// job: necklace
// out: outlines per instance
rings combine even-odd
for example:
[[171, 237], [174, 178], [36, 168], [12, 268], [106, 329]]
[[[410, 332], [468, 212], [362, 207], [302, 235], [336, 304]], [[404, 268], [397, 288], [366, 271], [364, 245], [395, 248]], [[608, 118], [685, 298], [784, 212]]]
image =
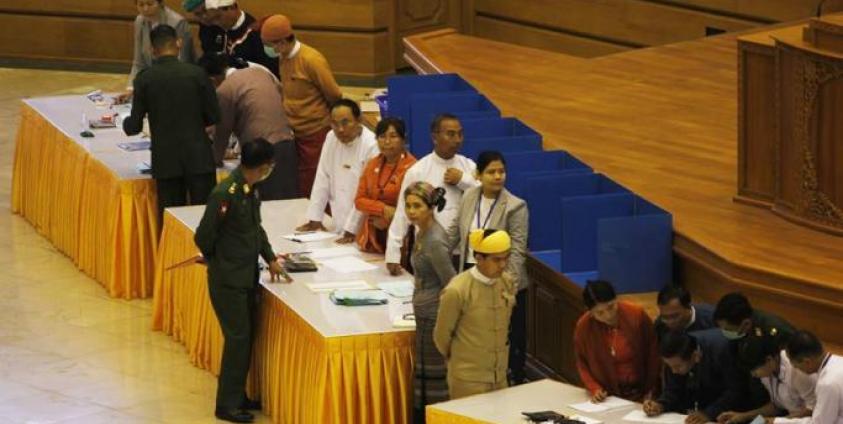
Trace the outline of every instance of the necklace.
[[391, 170], [390, 174], [385, 181], [381, 185], [381, 176], [386, 165], [386, 158], [384, 155], [382, 158], [380, 167], [377, 168], [377, 179], [376, 183], [378, 191], [378, 200], [382, 197], [385, 188], [389, 183], [392, 179], [399, 165], [400, 160], [404, 158], [404, 154], [403, 153], [399, 159], [396, 162]]
[[617, 330], [618, 329], [615, 328], [611, 329], [612, 333], [612, 336], [610, 348], [610, 353], [613, 358], [616, 357], [616, 349], [615, 347], [617, 335]]

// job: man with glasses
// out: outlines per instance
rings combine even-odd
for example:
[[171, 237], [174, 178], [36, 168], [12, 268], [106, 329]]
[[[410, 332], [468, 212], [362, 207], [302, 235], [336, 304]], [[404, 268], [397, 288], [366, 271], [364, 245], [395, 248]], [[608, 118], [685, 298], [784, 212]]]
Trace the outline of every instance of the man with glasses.
[[284, 102], [284, 109], [293, 129], [298, 156], [299, 176], [299, 192], [301, 196], [306, 196], [311, 192], [323, 144], [330, 129], [330, 106], [342, 98], [340, 89], [324, 56], [313, 48], [297, 40], [290, 21], [285, 15], [273, 15], [265, 20], [261, 28], [261, 38], [266, 47], [273, 50], [281, 57], [280, 63]]
[[361, 124], [361, 110], [355, 101], [342, 99], [332, 105], [330, 115], [330, 125], [332, 129], [327, 135], [319, 160], [314, 183], [310, 195], [310, 202], [306, 215], [307, 223], [297, 228], [297, 231], [310, 231], [325, 230], [322, 221], [324, 217], [326, 206], [330, 206], [335, 232], [343, 235], [336, 242], [344, 245], [354, 241], [362, 220], [362, 214], [356, 210], [354, 203], [361, 174], [369, 160], [378, 155], [377, 141], [373, 132]]
[[386, 257], [387, 268], [392, 275], [399, 275], [401, 271], [401, 250], [404, 238], [407, 233], [409, 224], [404, 211], [404, 192], [407, 186], [418, 181], [425, 181], [436, 187], [444, 187], [446, 191], [446, 204], [443, 210], [436, 212], [435, 219], [444, 228], [449, 228], [456, 218], [463, 192], [467, 189], [480, 183], [475, 179], [476, 164], [470, 159], [458, 154], [463, 142], [463, 129], [458, 118], [451, 114], [440, 114], [431, 122], [431, 131], [434, 147], [434, 151], [419, 160], [408, 170], [404, 178], [394, 217], [390, 226], [387, 240]]

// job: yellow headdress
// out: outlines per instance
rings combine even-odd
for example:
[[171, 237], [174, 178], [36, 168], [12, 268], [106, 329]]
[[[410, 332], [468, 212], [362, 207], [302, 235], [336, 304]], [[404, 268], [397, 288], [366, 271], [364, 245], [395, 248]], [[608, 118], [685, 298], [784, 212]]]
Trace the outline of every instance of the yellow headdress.
[[469, 236], [469, 242], [471, 247], [476, 253], [489, 254], [503, 253], [509, 251], [511, 247], [511, 240], [509, 235], [504, 230], [488, 230], [478, 229], [471, 232]]

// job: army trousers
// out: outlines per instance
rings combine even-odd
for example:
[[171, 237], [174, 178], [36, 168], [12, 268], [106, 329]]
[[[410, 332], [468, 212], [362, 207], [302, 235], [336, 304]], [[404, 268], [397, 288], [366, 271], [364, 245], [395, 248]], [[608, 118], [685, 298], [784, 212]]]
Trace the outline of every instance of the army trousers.
[[252, 353], [252, 348], [256, 327], [256, 310], [257, 306], [255, 289], [230, 287], [219, 284], [209, 284], [209, 293], [211, 301], [221, 327], [224, 338], [224, 344], [219, 377], [216, 401], [216, 409], [230, 411], [239, 409], [245, 400], [245, 387], [250, 366]]

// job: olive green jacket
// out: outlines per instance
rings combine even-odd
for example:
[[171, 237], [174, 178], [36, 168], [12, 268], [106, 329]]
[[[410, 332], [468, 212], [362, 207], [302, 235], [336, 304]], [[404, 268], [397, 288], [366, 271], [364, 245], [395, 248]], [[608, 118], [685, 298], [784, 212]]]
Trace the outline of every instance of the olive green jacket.
[[227, 178], [215, 187], [208, 199], [205, 212], [195, 234], [194, 241], [208, 263], [208, 276], [210, 284], [218, 284], [231, 287], [250, 288], [256, 284], [258, 276], [258, 257], [261, 256], [268, 263], [274, 260], [276, 256], [261, 224], [260, 201], [255, 190], [246, 183], [241, 170], [238, 168]]

